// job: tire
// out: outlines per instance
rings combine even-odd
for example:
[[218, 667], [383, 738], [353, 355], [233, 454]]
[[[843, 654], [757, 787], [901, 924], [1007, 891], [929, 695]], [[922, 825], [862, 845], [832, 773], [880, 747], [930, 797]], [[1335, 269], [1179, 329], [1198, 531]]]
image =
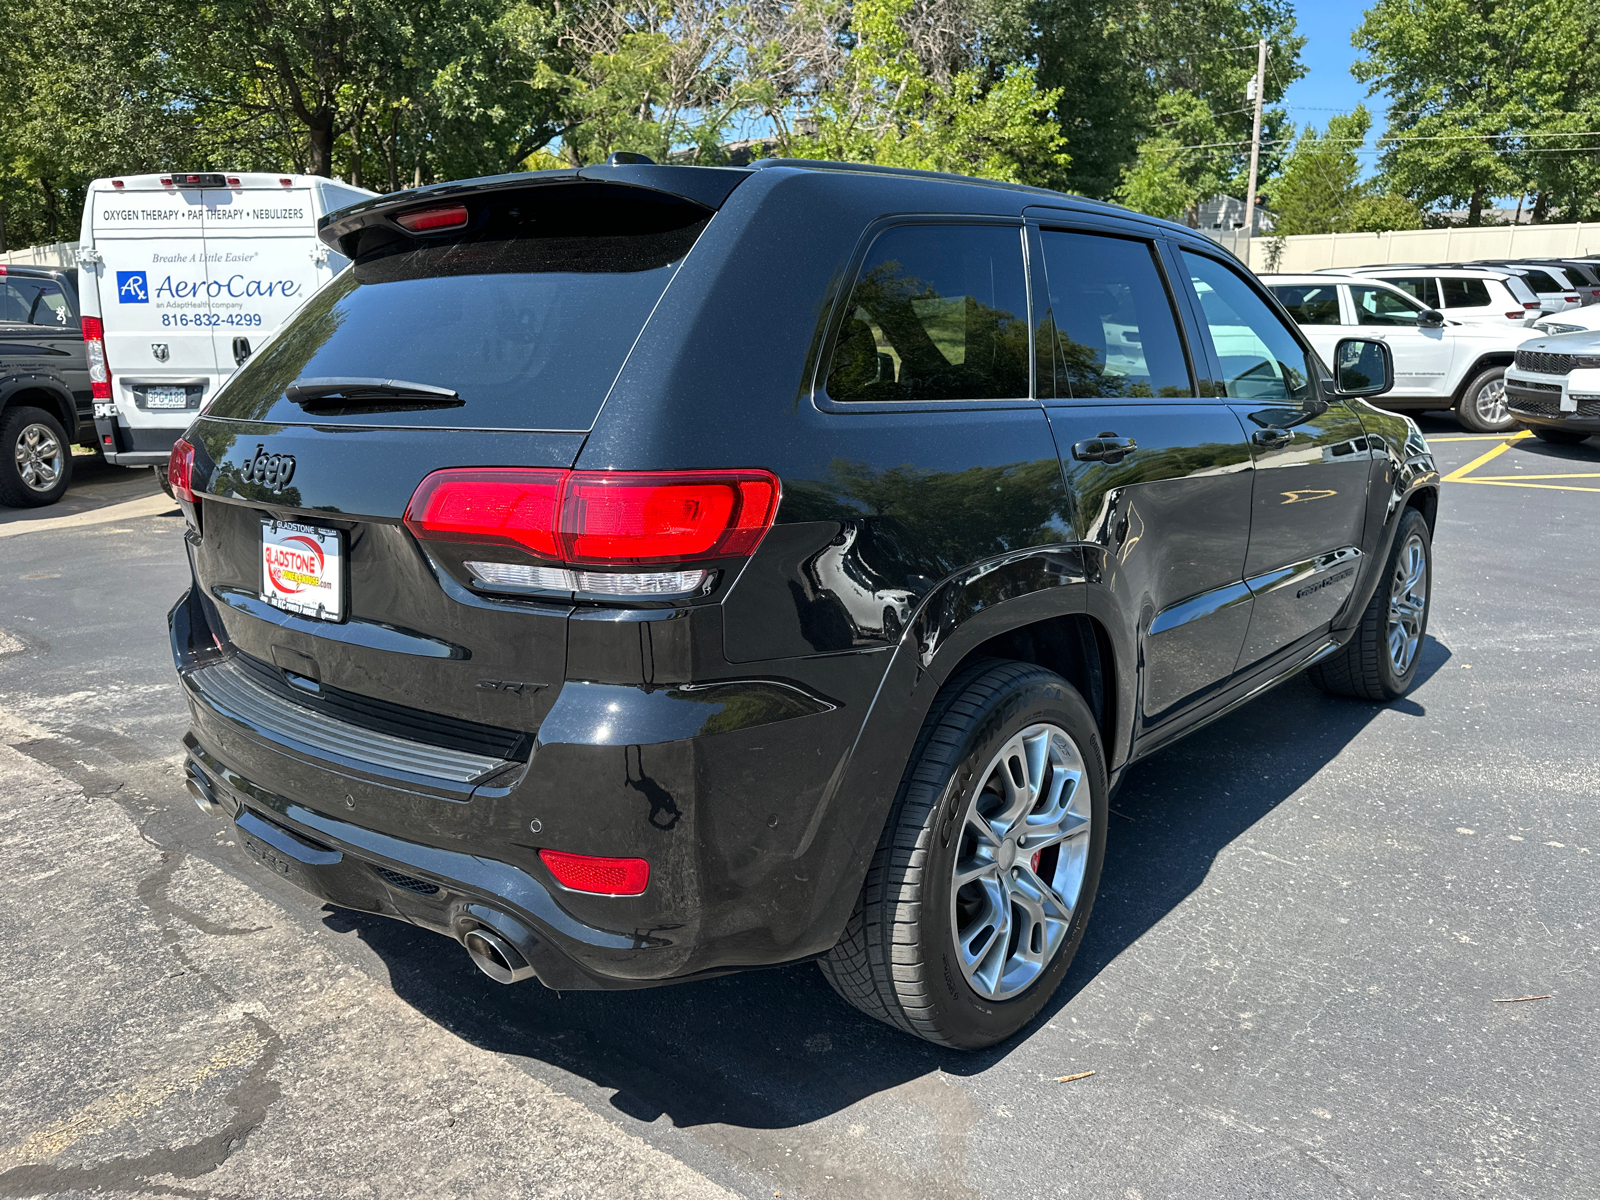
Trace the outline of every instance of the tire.
[[[1416, 509], [1406, 509], [1402, 517], [1380, 581], [1351, 640], [1339, 652], [1308, 669], [1312, 681], [1328, 693], [1387, 703], [1403, 695], [1414, 681], [1426, 632], [1431, 600], [1431, 536], [1426, 521]], [[1420, 547], [1420, 573], [1412, 552], [1412, 546]], [[1391, 612], [1391, 600], [1401, 595], [1410, 599], [1397, 600]], [[1405, 648], [1402, 663], [1397, 643]]]
[[1482, 371], [1472, 379], [1462, 391], [1454, 410], [1459, 424], [1470, 432], [1493, 433], [1506, 431], [1515, 427], [1516, 419], [1506, 405], [1504, 390], [1504, 366], [1495, 366]]
[[[962, 671], [941, 690], [918, 738], [859, 897], [839, 943], [819, 962], [824, 976], [841, 997], [870, 1016], [944, 1047], [977, 1049], [1004, 1041], [1032, 1020], [1055, 993], [1080, 944], [1097, 890], [1105, 846], [1108, 794], [1101, 738], [1089, 708], [1067, 681], [1041, 666], [985, 659]], [[968, 958], [957, 948], [958, 935], [979, 952]], [[974, 877], [958, 886], [954, 874], [958, 865]]]
[[0, 503], [13, 507], [41, 507], [56, 503], [69, 488], [72, 472], [72, 454], [71, 445], [59, 420], [45, 410], [33, 407], [18, 406], [6, 410], [0, 417]]
[[1532, 431], [1536, 437], [1547, 443], [1555, 445], [1575, 445], [1584, 441], [1590, 436], [1588, 432], [1538, 426], [1533, 426]]

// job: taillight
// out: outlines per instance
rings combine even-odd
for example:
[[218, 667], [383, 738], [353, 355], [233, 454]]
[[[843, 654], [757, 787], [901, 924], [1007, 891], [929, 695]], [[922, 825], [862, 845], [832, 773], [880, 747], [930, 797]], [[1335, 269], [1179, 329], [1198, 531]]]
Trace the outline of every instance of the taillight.
[[562, 886], [571, 890], [607, 895], [638, 895], [645, 891], [649, 876], [649, 865], [646, 860], [635, 858], [611, 858], [576, 854], [541, 848], [540, 858]]
[[468, 209], [462, 203], [416, 209], [395, 216], [396, 222], [409, 231], [418, 233], [447, 231], [464, 227], [468, 220]]
[[1504, 314], [1507, 319], [1520, 321], [1525, 318], [1525, 313], [1521, 311], [1512, 311]]
[[1526, 310], [1539, 310], [1541, 307], [1541, 302], [1537, 301], [1530, 302], [1523, 302], [1523, 308]]
[[773, 523], [780, 491], [777, 477], [764, 470], [709, 472], [595, 472], [510, 468], [438, 470], [424, 479], [409, 502], [404, 523], [420, 541], [514, 548], [543, 563], [488, 561], [475, 557], [462, 563], [479, 585], [491, 589], [569, 591], [591, 596], [662, 596], [691, 594], [707, 579], [701, 564], [750, 556]]
[[180, 438], [174, 443], [169, 457], [168, 472], [168, 483], [175, 497], [190, 504], [194, 504], [196, 500], [192, 487], [192, 478], [195, 449], [186, 439]]
[[86, 316], [81, 319], [81, 323], [92, 396], [96, 400], [110, 400], [112, 396], [112, 381], [104, 344], [103, 321], [99, 318]]

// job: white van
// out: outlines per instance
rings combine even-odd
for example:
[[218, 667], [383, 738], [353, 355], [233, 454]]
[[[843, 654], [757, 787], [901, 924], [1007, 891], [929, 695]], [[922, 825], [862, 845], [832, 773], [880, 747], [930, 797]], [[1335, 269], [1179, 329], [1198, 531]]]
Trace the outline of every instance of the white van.
[[108, 461], [128, 466], [155, 466], [164, 471], [172, 445], [216, 390], [311, 294], [349, 264], [316, 239], [317, 222], [323, 216], [376, 194], [323, 177], [253, 173], [175, 173], [99, 179], [90, 184], [84, 210], [78, 259], [85, 343], [95, 403], [96, 434]]

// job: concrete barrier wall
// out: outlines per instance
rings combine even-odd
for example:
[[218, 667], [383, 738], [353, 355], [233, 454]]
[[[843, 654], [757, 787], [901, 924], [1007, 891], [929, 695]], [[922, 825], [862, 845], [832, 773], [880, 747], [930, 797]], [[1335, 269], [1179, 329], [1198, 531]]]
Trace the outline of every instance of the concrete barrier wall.
[[40, 266], [61, 269], [71, 269], [77, 266], [76, 252], [79, 242], [66, 242], [9, 251], [0, 254], [0, 263], [20, 265]]
[[[1302, 273], [1326, 268], [1405, 263], [1436, 264], [1486, 258], [1519, 258], [1579, 257], [1600, 252], [1600, 223], [1578, 223], [1433, 229], [1404, 231], [1291, 236], [1280, 239], [1261, 237], [1251, 239], [1249, 263], [1256, 272]], [[1271, 264], [1273, 242], [1283, 242], [1277, 263]]]

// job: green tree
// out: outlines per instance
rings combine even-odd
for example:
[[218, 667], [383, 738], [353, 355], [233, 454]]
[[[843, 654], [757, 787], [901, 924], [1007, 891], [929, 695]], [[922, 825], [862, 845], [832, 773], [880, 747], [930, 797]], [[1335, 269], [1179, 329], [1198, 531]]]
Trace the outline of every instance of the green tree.
[[1351, 67], [1354, 75], [1391, 98], [1381, 174], [1386, 187], [1423, 205], [1466, 206], [1469, 225], [1480, 223], [1484, 206], [1497, 196], [1536, 190], [1535, 215], [1542, 218], [1554, 196], [1578, 197], [1595, 179], [1594, 139], [1574, 137], [1600, 115], [1594, 51], [1597, 16], [1592, 5], [1541, 0], [1377, 0], [1352, 38], [1366, 56]]
[[979, 175], [1014, 182], [1038, 182], [1070, 166], [1063, 135], [1050, 113], [1060, 94], [1039, 90], [1033, 67], [1012, 64], [994, 78], [975, 68], [958, 69], [943, 86], [923, 55], [918, 55], [903, 24], [912, 0], [857, 0], [850, 19], [855, 43], [838, 76], [826, 85], [812, 114], [810, 131], [787, 138], [786, 153], [798, 157], [846, 160]]

